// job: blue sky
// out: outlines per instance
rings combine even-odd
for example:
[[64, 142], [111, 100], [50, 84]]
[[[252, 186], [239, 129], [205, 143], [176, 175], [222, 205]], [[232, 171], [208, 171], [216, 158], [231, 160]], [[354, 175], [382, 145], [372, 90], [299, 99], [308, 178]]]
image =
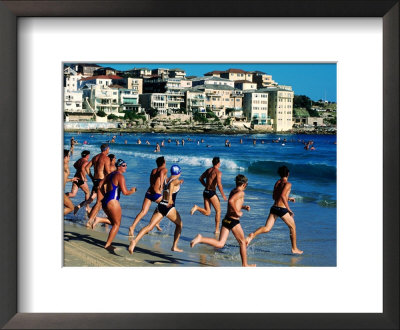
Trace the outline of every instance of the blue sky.
[[282, 85], [291, 85], [296, 95], [306, 95], [315, 101], [321, 99], [325, 99], [329, 101], [336, 102], [336, 95], [337, 91], [336, 86], [337, 82], [336, 71], [336, 63], [302, 63], [298, 64], [292, 63], [271, 63], [267, 64], [263, 63], [173, 63], [96, 63], [102, 66], [109, 66], [119, 70], [124, 70], [131, 69], [135, 67], [146, 67], [150, 69], [158, 68], [177, 68], [184, 69], [188, 75], [201, 76], [210, 71], [217, 70], [222, 71], [231, 68], [241, 69], [247, 71], [261, 71], [266, 73], [272, 75], [272, 79]]

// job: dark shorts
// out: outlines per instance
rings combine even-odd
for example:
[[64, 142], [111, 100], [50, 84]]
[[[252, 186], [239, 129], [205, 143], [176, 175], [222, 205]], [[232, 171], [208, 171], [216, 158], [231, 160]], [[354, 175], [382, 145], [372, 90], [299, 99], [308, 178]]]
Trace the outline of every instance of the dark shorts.
[[168, 207], [168, 202], [162, 201], [158, 204], [158, 205], [156, 210], [164, 216], [164, 217], [167, 216], [170, 211], [174, 208], [175, 208], [175, 205], [173, 205], [170, 207]]
[[75, 184], [79, 187], [85, 183], [83, 180], [79, 179], [77, 179], [79, 180], [73, 183]]
[[145, 197], [146, 199], [150, 199], [149, 200], [154, 202], [159, 199], [162, 195], [157, 193], [154, 193], [146, 192]]
[[272, 206], [270, 210], [270, 213], [274, 214], [280, 217], [283, 217], [287, 212], [288, 214], [288, 210], [285, 208], [280, 207], [276, 206]]
[[240, 221], [229, 217], [225, 216], [222, 222], [222, 226], [225, 227], [230, 230], [240, 223]]
[[93, 180], [93, 184], [92, 191], [96, 191], [98, 189], [99, 185], [102, 180], [103, 179], [93, 179], [92, 182]]
[[210, 190], [205, 189], [203, 192], [203, 197], [206, 199], [211, 199], [212, 197], [216, 195], [216, 191]]

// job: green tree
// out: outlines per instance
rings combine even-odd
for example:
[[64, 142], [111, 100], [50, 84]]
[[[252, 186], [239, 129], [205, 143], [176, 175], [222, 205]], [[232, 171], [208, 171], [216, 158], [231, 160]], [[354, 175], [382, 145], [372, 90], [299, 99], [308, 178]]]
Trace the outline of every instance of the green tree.
[[106, 117], [107, 115], [103, 110], [99, 110], [97, 113], [97, 116], [102, 117]]
[[158, 110], [153, 108], [149, 108], [151, 109], [147, 110], [147, 112], [150, 116], [152, 118], [156, 116], [157, 116], [158, 112]]
[[202, 123], [206, 123], [208, 122], [207, 118], [206, 118], [198, 112], [195, 112], [193, 115], [194, 122], [195, 121]]
[[113, 114], [111, 114], [107, 116], [107, 120], [108, 119], [112, 120], [119, 119], [119, 117]]
[[293, 106], [295, 108], [304, 108], [308, 110], [308, 111], [311, 110], [312, 102], [312, 100], [308, 97], [305, 95], [294, 95]]

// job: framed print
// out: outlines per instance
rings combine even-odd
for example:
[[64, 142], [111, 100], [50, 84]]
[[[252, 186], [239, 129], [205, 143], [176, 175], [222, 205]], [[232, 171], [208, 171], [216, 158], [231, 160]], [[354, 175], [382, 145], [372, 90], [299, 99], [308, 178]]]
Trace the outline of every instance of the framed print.
[[[2, 325], [11, 328], [43, 327], [144, 328], [302, 328], [309, 327], [328, 328], [398, 328], [398, 119], [398, 23], [399, 1], [314, 2], [302, 1], [262, 1], [231, 2], [227, 10], [225, 2], [192, 2], [184, 4], [176, 1], [144, 3], [134, 1], [56, 2], [31, 2], [1, 1], [1, 20], [2, 42], [1, 57], [3, 98], [2, 145], [9, 159], [18, 166], [2, 168], [7, 173], [1, 201], [4, 210], [1, 257], [6, 270], [2, 275], [1, 293], [9, 299], [2, 301]], [[150, 282], [156, 279], [155, 274], [142, 269], [136, 269], [136, 273], [130, 271], [102, 269], [103, 277], [119, 275], [122, 283], [127, 283], [126, 275], [136, 279], [127, 292], [141, 298], [140, 305], [134, 301], [121, 304], [119, 310], [109, 310], [96, 303], [104, 298], [103, 290], [91, 291], [90, 295], [71, 295], [76, 301], [76, 308], [68, 309], [62, 305], [70, 299], [65, 291], [66, 275], [75, 291], [84, 292], [85, 282], [74, 282], [79, 276], [91, 278], [96, 287], [101, 287], [95, 268], [79, 274], [79, 269], [63, 268], [63, 275], [48, 273], [42, 277], [39, 268], [45, 269], [59, 257], [58, 236], [50, 235], [38, 242], [42, 228], [36, 222], [40, 200], [26, 195], [30, 185], [40, 179], [37, 151], [46, 147], [53, 151], [57, 141], [48, 138], [59, 135], [50, 124], [48, 134], [36, 136], [29, 142], [25, 138], [43, 124], [29, 112], [30, 105], [27, 100], [37, 101], [37, 85], [46, 87], [49, 92], [46, 103], [60, 105], [52, 97], [60, 94], [49, 81], [40, 84], [30, 78], [46, 65], [51, 68], [62, 64], [56, 50], [63, 34], [60, 23], [65, 22], [83, 38], [91, 38], [87, 32], [95, 25], [102, 36], [108, 35], [101, 29], [99, 16], [122, 17], [113, 22], [109, 30], [120, 27], [114, 40], [124, 39], [125, 23], [134, 28], [136, 41], [146, 35], [151, 36], [184, 28], [188, 35], [203, 38], [195, 26], [207, 23], [218, 32], [217, 24], [224, 24], [226, 30], [214, 36], [226, 37], [227, 31], [235, 31], [235, 38], [250, 40], [258, 35], [265, 39], [262, 31], [271, 23], [285, 32], [283, 17], [325, 17], [318, 20], [321, 32], [330, 17], [358, 17], [357, 28], [369, 30], [371, 24], [381, 29], [379, 33], [357, 35], [358, 46], [371, 61], [369, 71], [374, 79], [369, 85], [377, 97], [359, 101], [365, 115], [357, 123], [362, 126], [349, 125], [352, 120], [339, 122], [339, 129], [357, 130], [357, 136], [338, 140], [340, 150], [349, 150], [354, 147], [352, 154], [339, 154], [338, 164], [344, 164], [356, 154], [362, 163], [343, 166], [341, 171], [354, 173], [355, 180], [364, 190], [354, 198], [357, 215], [349, 222], [351, 209], [347, 206], [338, 213], [338, 265], [334, 271], [338, 284], [327, 277], [323, 287], [323, 273], [330, 270], [294, 267], [279, 275], [283, 278], [321, 275], [314, 285], [296, 285], [296, 298], [301, 300], [301, 305], [278, 309], [284, 305], [277, 295], [282, 282], [274, 281], [276, 287], [261, 288], [259, 297], [251, 296], [246, 306], [232, 305], [230, 310], [214, 301], [192, 302], [190, 293], [201, 290], [207, 293], [210, 278], [225, 278], [227, 274], [219, 270], [201, 272], [202, 278], [191, 269], [179, 273], [183, 268], [160, 272], [162, 278], [178, 275], [181, 279], [180, 298], [171, 305], [165, 304], [165, 298], [174, 294], [165, 282], [159, 295], [152, 286], [147, 297], [141, 293], [142, 278], [147, 277]], [[334, 292], [338, 285], [347, 283], [357, 297], [376, 297], [376, 301], [364, 310], [360, 307], [334, 313], [327, 307], [331, 299], [337, 306], [340, 301]], [[187, 44], [173, 53], [141, 52], [131, 57], [139, 62], [163, 60], [170, 62], [193, 61], [200, 57], [189, 53], [191, 48]], [[296, 40], [283, 39], [283, 44], [294, 45], [293, 52], [276, 56], [275, 61], [307, 60], [308, 47], [299, 47], [303, 22], [298, 19]], [[365, 218], [366, 228], [361, 229], [375, 249], [361, 254], [345, 242], [360, 242], [355, 225]], [[43, 291], [43, 296], [58, 303], [46, 309], [38, 297], [47, 276], [54, 276], [57, 281], [47, 283], [49, 288], [60, 286], [63, 300]], [[273, 279], [279, 274], [261, 272], [245, 273], [237, 269], [230, 271], [244, 283], [250, 282], [248, 276], [252, 273], [254, 283], [262, 283], [263, 277]], [[338, 98], [346, 106], [349, 89], [356, 89], [350, 76], [346, 81], [340, 80]], [[251, 62], [260, 61], [261, 53], [255, 56], [241, 48], [230, 61]], [[347, 271], [356, 265], [366, 266], [369, 272], [363, 278], [354, 279]], [[338, 61], [339, 80], [346, 76], [346, 63], [356, 63], [332, 56], [331, 61]], [[110, 57], [90, 58], [90, 49], [82, 47], [81, 59], [110, 62]], [[347, 185], [341, 181], [338, 190], [343, 205], [348, 205]], [[207, 59], [223, 62], [224, 49], [214, 46], [217, 50]], [[344, 29], [338, 31], [342, 43], [351, 49], [355, 45], [345, 36]], [[64, 61], [77, 61], [72, 48], [64, 54]], [[306, 303], [305, 295], [315, 296], [319, 286], [321, 295], [316, 301]], [[41, 219], [44, 227], [55, 229], [50, 217]], [[319, 40], [312, 50], [327, 49], [324, 41]], [[116, 54], [115, 61], [127, 61], [128, 57], [121, 52]], [[58, 120], [58, 114], [45, 112], [48, 121]], [[45, 212], [53, 215], [55, 202], [45, 206]], [[343, 259], [344, 246], [353, 257], [352, 261]], [[238, 30], [236, 17], [249, 17], [242, 21], [242, 31]], [[200, 17], [173, 21], [168, 17]], [[55, 80], [50, 69], [46, 71], [47, 80]], [[361, 113], [356, 106], [346, 117]], [[83, 302], [88, 305], [87, 314], [81, 314]], [[73, 24], [73, 17], [90, 17]], [[349, 294], [341, 305], [353, 301]], [[42, 20], [34, 16], [60, 17]], [[40, 47], [42, 54], [28, 51]], [[373, 169], [374, 174], [363, 172], [364, 168]], [[43, 52], [49, 45], [49, 39], [54, 49]], [[229, 291], [227, 301], [235, 301]], [[371, 187], [363, 186], [367, 177]], [[351, 36], [352, 27], [344, 24]], [[142, 32], [138, 23], [148, 27]], [[318, 303], [323, 309], [311, 309]], [[371, 152], [371, 159], [361, 158]], [[201, 18], [215, 16], [214, 21]], [[41, 194], [43, 187], [38, 186], [36, 191]], [[367, 134], [362, 130], [370, 123]], [[319, 60], [326, 61], [328, 57], [319, 56]], [[275, 58], [265, 54], [267, 61]], [[208, 58], [203, 50], [201, 59]], [[32, 215], [34, 222], [25, 221]], [[365, 59], [359, 54], [359, 64]], [[346, 282], [342, 274], [350, 275]], [[368, 41], [375, 46], [368, 49]], [[373, 108], [379, 114], [374, 118]], [[45, 252], [48, 257], [39, 259]], [[18, 66], [16, 59], [18, 41]], [[111, 284], [104, 282], [106, 289]], [[17, 90], [19, 95], [17, 112]], [[28, 60], [20, 61], [28, 55]]]

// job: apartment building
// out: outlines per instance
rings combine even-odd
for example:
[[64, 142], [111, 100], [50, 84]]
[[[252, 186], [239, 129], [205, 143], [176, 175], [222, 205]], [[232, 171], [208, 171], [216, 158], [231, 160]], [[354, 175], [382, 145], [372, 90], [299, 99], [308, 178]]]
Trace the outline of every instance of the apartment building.
[[125, 71], [125, 76], [135, 78], [150, 78], [152, 75], [152, 70], [147, 68], [136, 68], [129, 70]]
[[206, 107], [205, 103], [206, 95], [204, 91], [199, 90], [195, 88], [188, 88], [184, 90], [183, 91], [185, 95], [185, 103], [184, 103], [186, 111], [189, 113], [196, 113], [196, 112], [204, 114], [206, 113]]
[[99, 65], [91, 63], [76, 63], [78, 64], [74, 64], [72, 67], [77, 73], [81, 73], [84, 77], [93, 76], [94, 71], [102, 67], [99, 66]]
[[68, 87], [64, 87], [64, 112], [81, 112], [83, 111], [82, 104], [83, 98], [82, 94], [83, 95], [82, 91], [72, 90], [68, 89]]
[[244, 92], [243, 103], [243, 113], [247, 120], [251, 122], [252, 125], [260, 125], [271, 126], [272, 122], [268, 110], [268, 92], [251, 91], [247, 91], [249, 92]]
[[256, 90], [257, 88], [257, 84], [253, 82], [246, 80], [238, 80], [234, 82], [234, 87], [243, 91], [250, 90]]
[[128, 111], [140, 112], [141, 108], [139, 101], [139, 95], [136, 90], [132, 89], [120, 88], [118, 88], [119, 96], [119, 105], [120, 103], [119, 112]]
[[145, 93], [139, 95], [139, 100], [140, 104], [143, 108], [148, 110], [148, 109], [152, 108], [157, 110], [159, 115], [160, 114], [166, 114], [168, 113], [168, 109], [167, 96], [165, 93]]
[[252, 75], [253, 75], [253, 79], [252, 81], [257, 84], [257, 88], [259, 89], [268, 87], [272, 87], [278, 85], [272, 78], [272, 76], [260, 71], [251, 71]]
[[78, 74], [75, 70], [70, 67], [66, 67], [64, 70], [64, 86], [67, 90], [72, 91], [77, 91], [78, 89], [78, 82], [81, 78], [81, 75], [78, 75]]
[[171, 68], [173, 69], [169, 69], [169, 77], [172, 78], [185, 78], [186, 74], [187, 73], [183, 70], [178, 68]]
[[[180, 109], [183, 105], [185, 100], [183, 90], [182, 78], [163, 78], [159, 77], [148, 78], [150, 79], [144, 79], [143, 84], [143, 93], [147, 94], [152, 93], [165, 94], [166, 97], [167, 107], [168, 110], [173, 113]], [[189, 82], [187, 86], [191, 86]]]
[[143, 92], [143, 79], [141, 78], [127, 78], [127, 89], [133, 90], [136, 91], [137, 94], [142, 94]]
[[119, 97], [119, 93], [118, 88], [109, 88], [108, 86], [100, 85], [92, 85], [90, 91], [90, 97], [89, 101], [90, 105], [94, 112], [103, 111], [108, 115], [113, 114], [118, 115], [120, 107]]
[[252, 81], [253, 77], [253, 74], [240, 69], [229, 69], [220, 73], [220, 77], [223, 78], [228, 79], [233, 81], [244, 80]]
[[258, 90], [259, 92], [264, 91], [268, 93], [268, 112], [270, 116], [273, 121], [273, 129], [278, 132], [283, 131], [287, 131], [293, 128], [293, 103], [294, 93], [290, 86], [278, 86], [276, 87], [269, 87], [262, 89]]
[[97, 85], [105, 87], [109, 86], [113, 84], [124, 85], [126, 81], [122, 77], [114, 75], [101, 75], [97, 76], [93, 76], [79, 79], [78, 88], [82, 88], [86, 85], [88, 84], [93, 85]]
[[93, 76], [106, 75], [116, 75], [116, 70], [110, 67], [101, 67], [93, 71]]
[[196, 77], [192, 79], [191, 79], [193, 87], [194, 86], [203, 85], [207, 84], [218, 85], [223, 85], [227, 86], [234, 87], [234, 82], [228, 79], [222, 78], [215, 76], [206, 76], [202, 77]]

